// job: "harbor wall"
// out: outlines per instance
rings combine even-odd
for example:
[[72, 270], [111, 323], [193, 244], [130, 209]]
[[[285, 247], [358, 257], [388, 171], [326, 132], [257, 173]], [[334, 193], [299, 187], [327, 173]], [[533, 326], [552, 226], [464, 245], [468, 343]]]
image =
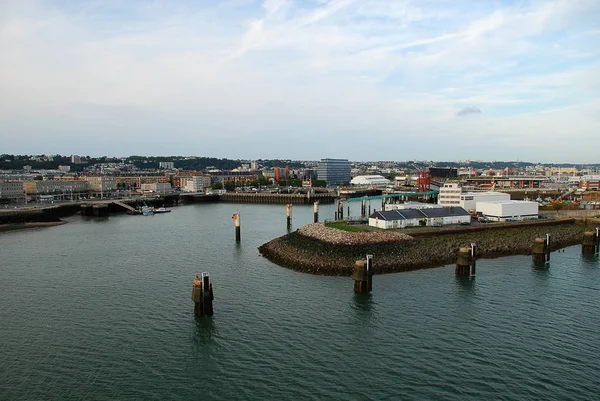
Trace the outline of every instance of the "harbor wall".
[[536, 224], [524, 224], [501, 227], [483, 227], [471, 230], [440, 231], [435, 235], [431, 234], [414, 236], [411, 241], [403, 240], [393, 243], [343, 245], [343, 241], [338, 245], [334, 245], [302, 235], [297, 231], [271, 241], [259, 247], [260, 253], [269, 260], [279, 265], [299, 271], [314, 274], [348, 276], [352, 274], [356, 259], [367, 254], [375, 254], [375, 274], [398, 272], [443, 266], [455, 262], [457, 249], [473, 242], [477, 244], [479, 258], [493, 258], [512, 255], [530, 255], [533, 241], [539, 237], [544, 237], [548, 232], [552, 237], [552, 251], [580, 243], [586, 227], [584, 222], [570, 219]]

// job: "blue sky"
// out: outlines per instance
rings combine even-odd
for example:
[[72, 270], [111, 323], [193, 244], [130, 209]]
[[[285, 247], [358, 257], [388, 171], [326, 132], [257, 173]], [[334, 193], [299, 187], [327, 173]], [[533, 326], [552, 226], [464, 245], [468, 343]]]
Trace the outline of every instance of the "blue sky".
[[0, 2], [0, 153], [51, 153], [123, 156], [131, 154], [162, 155], [176, 154], [239, 158], [273, 158], [316, 159], [324, 157], [345, 157], [355, 160], [514, 160], [597, 163], [600, 127], [600, 0], [519, 1], [403, 0], [243, 0], [167, 1], [103, 0], [77, 1], [8, 0]]

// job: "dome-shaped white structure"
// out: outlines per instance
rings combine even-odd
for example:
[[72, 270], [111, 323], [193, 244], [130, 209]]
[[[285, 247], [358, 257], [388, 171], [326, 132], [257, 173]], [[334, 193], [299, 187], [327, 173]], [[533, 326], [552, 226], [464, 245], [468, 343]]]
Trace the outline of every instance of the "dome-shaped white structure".
[[361, 176], [357, 176], [353, 178], [350, 182], [350, 184], [355, 185], [375, 185], [379, 186], [382, 185], [386, 185], [390, 183], [390, 180], [387, 179], [380, 175], [365, 175]]

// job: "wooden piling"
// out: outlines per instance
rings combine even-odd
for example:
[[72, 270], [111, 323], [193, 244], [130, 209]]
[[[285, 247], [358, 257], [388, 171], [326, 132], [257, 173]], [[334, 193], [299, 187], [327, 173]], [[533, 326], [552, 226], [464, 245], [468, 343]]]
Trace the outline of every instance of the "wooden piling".
[[459, 276], [467, 276], [467, 277], [471, 276], [471, 262], [472, 264], [471, 255], [471, 249], [466, 247], [461, 247], [457, 253], [457, 257], [455, 270], [455, 274]]
[[354, 281], [354, 293], [369, 293], [368, 281], [367, 260], [364, 258], [356, 260], [354, 270], [352, 277]]
[[319, 202], [317, 201], [315, 201], [313, 205], [313, 210], [314, 220], [313, 218], [314, 223], [317, 223], [318, 221], [319, 206]]
[[532, 247], [532, 258], [534, 263], [543, 263], [546, 261], [547, 253], [546, 239], [542, 238], [536, 238]]
[[286, 215], [287, 225], [287, 229], [290, 230], [292, 225], [292, 204], [287, 204], [286, 207]]
[[237, 242], [241, 241], [241, 236], [240, 217], [240, 213], [238, 212], [234, 214], [232, 218], [234, 219], [235, 227], [235, 238]]
[[343, 209], [343, 200], [341, 199], [339, 199], [338, 204], [338, 214], [337, 218], [340, 220], [343, 220], [344, 216]]
[[545, 246], [546, 254], [546, 262], [549, 262], [550, 260], [550, 252], [551, 254], [550, 241], [551, 241], [550, 234], [546, 234], [546, 242]]
[[593, 254], [597, 252], [597, 245], [598, 241], [597, 234], [598, 230], [594, 231], [588, 231], [584, 233], [582, 243], [582, 254]]
[[213, 307], [212, 302], [214, 298], [212, 284], [208, 273], [205, 272], [201, 274], [196, 274], [193, 284], [192, 299], [194, 302], [194, 313], [196, 317], [213, 316]]

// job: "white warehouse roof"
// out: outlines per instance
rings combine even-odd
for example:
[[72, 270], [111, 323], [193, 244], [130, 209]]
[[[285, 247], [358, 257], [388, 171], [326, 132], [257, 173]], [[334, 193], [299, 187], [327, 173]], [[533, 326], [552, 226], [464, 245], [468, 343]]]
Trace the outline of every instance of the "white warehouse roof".
[[386, 185], [390, 183], [390, 180], [387, 179], [380, 175], [365, 175], [361, 176], [356, 176], [351, 180], [350, 184], [355, 185]]

